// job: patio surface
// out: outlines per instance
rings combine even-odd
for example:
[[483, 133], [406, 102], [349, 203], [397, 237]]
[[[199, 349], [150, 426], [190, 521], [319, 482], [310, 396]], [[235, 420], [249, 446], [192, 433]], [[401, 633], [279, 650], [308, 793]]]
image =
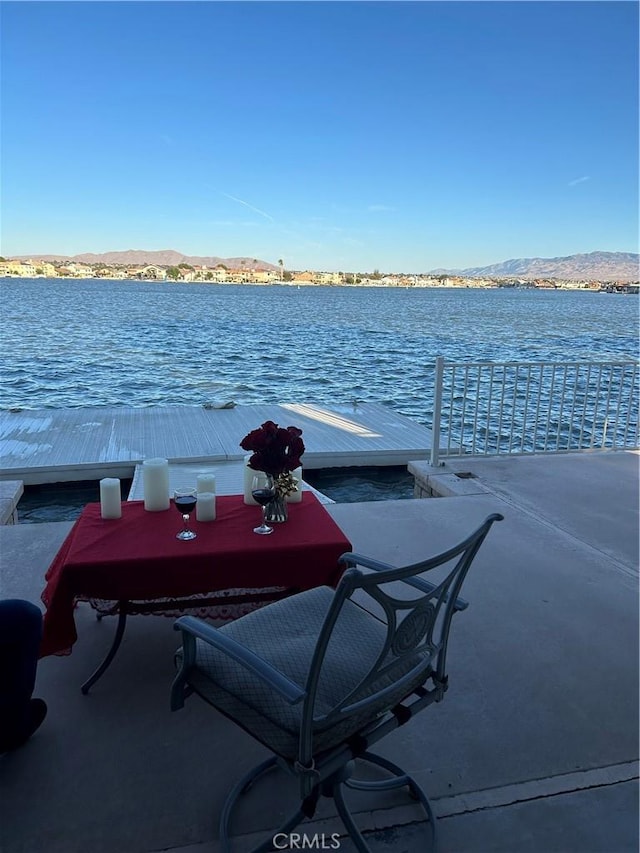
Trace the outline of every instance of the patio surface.
[[[493, 527], [470, 572], [463, 594], [472, 605], [454, 620], [449, 653], [450, 688], [446, 697], [378, 744], [378, 751], [412, 772], [433, 801], [439, 820], [440, 852], [630, 853], [638, 849], [638, 453], [621, 452], [473, 461], [471, 469], [484, 489], [470, 495], [437, 499], [328, 505], [327, 509], [351, 539], [355, 550], [397, 564], [422, 558], [455, 543], [495, 510], [506, 519]], [[239, 729], [195, 697], [177, 714], [168, 709], [176, 639], [170, 619], [132, 617], [116, 662], [85, 698], [78, 687], [110, 644], [114, 620], [96, 621], [87, 605], [77, 611], [79, 639], [71, 656], [42, 659], [35, 693], [50, 705], [47, 721], [23, 749], [0, 758], [0, 849], [5, 853], [148, 853], [163, 850], [185, 853], [217, 851], [217, 820], [226, 794], [233, 782], [268, 753]], [[0, 529], [0, 596], [39, 600], [44, 573], [71, 524], [14, 525]], [[361, 827], [369, 831], [374, 853], [416, 853], [427, 850], [421, 814], [398, 793], [388, 793], [378, 801], [363, 795], [353, 801]], [[273, 782], [251, 791], [236, 824], [238, 853], [249, 849], [290, 810], [290, 784]], [[300, 828], [308, 834], [341, 831], [326, 803], [313, 821]], [[355, 849], [343, 839], [341, 853]]]

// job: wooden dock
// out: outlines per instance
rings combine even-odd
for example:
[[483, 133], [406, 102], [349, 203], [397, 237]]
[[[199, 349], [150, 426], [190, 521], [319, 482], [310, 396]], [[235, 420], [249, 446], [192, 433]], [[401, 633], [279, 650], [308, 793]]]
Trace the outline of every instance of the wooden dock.
[[302, 464], [308, 469], [354, 466], [378, 466], [405, 465], [411, 460], [427, 459], [431, 453], [431, 430], [377, 402], [327, 407], [313, 404], [239, 405], [228, 409], [206, 409], [201, 407], [95, 408], [51, 409], [0, 413], [0, 480], [20, 480], [26, 485], [68, 481], [91, 480], [109, 476], [124, 478], [133, 477], [135, 466], [146, 458], [163, 457], [174, 463], [214, 463], [241, 459], [245, 454], [238, 444], [248, 432], [267, 420], [273, 420], [283, 426], [294, 425], [302, 429], [306, 448]]

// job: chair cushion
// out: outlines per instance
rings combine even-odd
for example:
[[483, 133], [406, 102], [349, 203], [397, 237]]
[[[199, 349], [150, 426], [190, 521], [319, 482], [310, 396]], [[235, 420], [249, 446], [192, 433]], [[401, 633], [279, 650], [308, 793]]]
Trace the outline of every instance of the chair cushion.
[[[359, 606], [347, 600], [335, 625], [322, 667], [314, 710], [314, 754], [329, 748], [351, 735], [410, 692], [405, 685], [392, 700], [388, 698], [344, 719], [336, 725], [334, 718], [324, 719], [358, 684], [368, 673], [384, 646], [387, 632], [386, 625]], [[189, 673], [188, 681], [201, 696], [278, 754], [286, 758], [294, 758], [297, 754], [303, 702], [291, 706], [256, 676], [226, 655], [198, 639], [196, 665]], [[304, 689], [317, 639], [334, 594], [332, 588], [320, 587], [292, 596], [249, 614], [219, 629], [260, 656]], [[403, 659], [399, 670], [382, 678], [358, 693], [358, 698], [375, 693], [415, 665], [417, 657]], [[415, 686], [425, 679], [424, 673]]]

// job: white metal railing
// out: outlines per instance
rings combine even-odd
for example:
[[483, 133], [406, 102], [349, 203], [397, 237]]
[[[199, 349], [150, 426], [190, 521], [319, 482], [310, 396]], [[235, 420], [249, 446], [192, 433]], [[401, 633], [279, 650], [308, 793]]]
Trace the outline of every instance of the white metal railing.
[[438, 466], [440, 456], [517, 454], [545, 452], [566, 452], [597, 448], [634, 448], [639, 446], [638, 419], [638, 361], [547, 363], [516, 362], [448, 363], [440, 356], [436, 358], [431, 463]]

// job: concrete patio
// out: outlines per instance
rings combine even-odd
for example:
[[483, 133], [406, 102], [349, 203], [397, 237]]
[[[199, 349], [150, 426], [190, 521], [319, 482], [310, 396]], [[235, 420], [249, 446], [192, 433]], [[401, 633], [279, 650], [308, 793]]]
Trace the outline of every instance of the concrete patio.
[[[358, 551], [395, 564], [416, 560], [454, 544], [493, 511], [506, 517], [492, 529], [471, 570], [463, 594], [472, 605], [453, 622], [449, 658], [450, 690], [445, 698], [379, 744], [379, 752], [410, 770], [432, 799], [439, 822], [441, 852], [630, 853], [638, 849], [638, 452], [456, 461], [433, 475], [473, 472], [475, 488], [449, 498], [327, 505]], [[40, 662], [36, 692], [49, 704], [49, 716], [25, 748], [0, 758], [0, 849], [5, 853], [146, 853], [163, 850], [188, 853], [217, 852], [217, 822], [226, 793], [235, 780], [268, 753], [239, 729], [194, 697], [180, 713], [169, 712], [169, 694], [177, 636], [163, 617], [133, 617], [115, 663], [87, 697], [78, 688], [110, 645], [114, 620], [97, 621], [86, 604], [76, 611], [79, 639], [70, 657], [49, 657]], [[0, 597], [24, 597], [39, 604], [44, 573], [71, 524], [13, 525], [0, 529]], [[414, 853], [428, 849], [421, 813], [398, 792], [378, 799], [356, 798], [354, 808], [375, 852]], [[251, 792], [236, 824], [238, 853], [248, 850], [278, 825], [291, 806], [292, 787], [274, 780]], [[342, 830], [326, 803], [313, 821], [300, 829], [310, 835]], [[352, 843], [342, 840], [341, 851], [353, 851]]]

